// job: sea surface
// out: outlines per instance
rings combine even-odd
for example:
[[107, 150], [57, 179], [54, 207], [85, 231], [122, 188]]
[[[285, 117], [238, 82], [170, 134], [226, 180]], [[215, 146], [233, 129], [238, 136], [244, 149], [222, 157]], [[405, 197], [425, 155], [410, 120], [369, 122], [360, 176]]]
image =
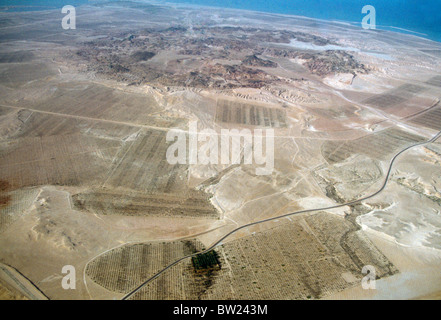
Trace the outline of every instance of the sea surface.
[[339, 21], [350, 22], [360, 26], [363, 18], [362, 9], [365, 5], [371, 5], [375, 7], [376, 11], [376, 20], [377, 28], [398, 32], [414, 34], [423, 37], [436, 41], [441, 42], [441, 0], [174, 0], [170, 2], [224, 7], [251, 10], [274, 13], [297, 15], [326, 20], [335, 20]]
[[0, 11], [32, 11], [49, 10], [54, 9], [61, 8], [66, 5], [70, 5], [77, 6], [84, 4], [92, 3], [92, 1], [86, 0], [0, 0], [0, 6], [2, 10]]
[[[172, 0], [170, 1], [156, 1], [156, 3], [182, 3], [209, 6], [242, 9], [274, 13], [297, 15], [326, 20], [350, 22], [361, 27], [361, 22], [364, 16], [361, 9], [366, 5], [371, 5], [376, 8], [376, 28], [411, 34], [441, 42], [441, 0]], [[7, 11], [18, 11], [41, 10], [60, 8], [65, 5], [72, 5], [76, 6], [95, 2], [86, 0], [0, 0], [0, 7], [8, 7]]]

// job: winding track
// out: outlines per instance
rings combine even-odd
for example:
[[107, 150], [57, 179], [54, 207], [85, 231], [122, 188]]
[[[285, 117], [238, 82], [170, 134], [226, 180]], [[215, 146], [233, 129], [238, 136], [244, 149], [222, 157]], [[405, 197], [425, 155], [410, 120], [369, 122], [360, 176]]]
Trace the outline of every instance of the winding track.
[[332, 206], [312, 209], [308, 209], [285, 214], [278, 216], [247, 224], [246, 224], [235, 229], [226, 234], [208, 248], [206, 250], [182, 257], [169, 265], [144, 282], [121, 299], [126, 300], [135, 294], [143, 287], [166, 271], [182, 261], [210, 251], [221, 244], [226, 238], [240, 230], [244, 229], [251, 226], [275, 220], [298, 214], [307, 213], [317, 211], [322, 211], [339, 208], [346, 206], [353, 205], [371, 198], [374, 197], [383, 191], [387, 185], [395, 160], [403, 153], [412, 148], [423, 145], [435, 142], [441, 135], [441, 130], [434, 137], [427, 141], [414, 144], [405, 148], [399, 152], [391, 159], [387, 173], [381, 188], [374, 193], [356, 200], [341, 204]]

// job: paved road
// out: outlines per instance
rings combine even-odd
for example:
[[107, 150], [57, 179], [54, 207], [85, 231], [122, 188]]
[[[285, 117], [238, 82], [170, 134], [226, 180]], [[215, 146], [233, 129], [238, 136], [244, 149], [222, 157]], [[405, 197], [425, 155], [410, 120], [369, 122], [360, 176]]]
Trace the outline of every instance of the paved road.
[[251, 226], [287, 217], [298, 214], [314, 212], [315, 211], [324, 211], [339, 208], [356, 204], [376, 196], [384, 190], [387, 185], [395, 160], [403, 153], [412, 148], [435, 142], [441, 135], [441, 130], [434, 137], [427, 141], [414, 144], [405, 148], [399, 152], [391, 159], [387, 173], [381, 188], [374, 193], [365, 197], [345, 203], [333, 206], [302, 210], [278, 216], [247, 224], [239, 227], [226, 234], [204, 251], [185, 256], [175, 261], [144, 282], [135, 289], [123, 297], [122, 300], [125, 300], [129, 298], [150, 282], [158, 277], [166, 271], [182, 261], [210, 251], [222, 243], [227, 238], [231, 235], [241, 230]]
[[9, 266], [0, 265], [0, 270], [4, 275], [10, 279], [11, 284], [23, 294], [32, 300], [48, 300], [48, 297], [33, 283], [27, 278], [15, 269]]

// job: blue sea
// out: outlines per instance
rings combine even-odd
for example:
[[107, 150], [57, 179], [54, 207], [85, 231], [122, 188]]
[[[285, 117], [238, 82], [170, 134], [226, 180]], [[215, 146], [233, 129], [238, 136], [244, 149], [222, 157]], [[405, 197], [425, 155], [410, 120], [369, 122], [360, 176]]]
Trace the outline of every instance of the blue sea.
[[[433, 40], [441, 42], [441, 0], [172, 0], [155, 2], [170, 2], [251, 10], [274, 13], [298, 15], [327, 20], [334, 20], [350, 22], [360, 25], [364, 15], [361, 12], [363, 6], [368, 5], [374, 6], [376, 10], [376, 20], [377, 28], [413, 34]], [[59, 8], [65, 5], [77, 5], [94, 2], [86, 0], [0, 0], [0, 6], [12, 6], [8, 11], [37, 10]]]

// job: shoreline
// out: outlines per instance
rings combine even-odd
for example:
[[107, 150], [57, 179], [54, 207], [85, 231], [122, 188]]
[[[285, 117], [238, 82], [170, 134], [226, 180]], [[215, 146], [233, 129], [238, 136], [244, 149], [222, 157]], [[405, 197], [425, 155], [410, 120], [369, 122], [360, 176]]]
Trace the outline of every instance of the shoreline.
[[[179, 3], [167, 1], [163, 2], [146, 0], [130, 0], [131, 2], [145, 4], [164, 6], [191, 8], [200, 9], [218, 9], [262, 14], [289, 18], [306, 19], [324, 23], [345, 25], [346, 26], [362, 30], [361, 21], [357, 22], [348, 20], [334, 19], [327, 19], [291, 14], [284, 14], [282, 13], [265, 11], [217, 6], [193, 4], [187, 3]], [[375, 30], [385, 31], [387, 32], [415, 37], [433, 42], [437, 44], [441, 44], [441, 37], [439, 41], [427, 34], [420, 31], [416, 31], [397, 26], [377, 25]], [[32, 12], [36, 11], [40, 12], [57, 10], [63, 7], [61, 6], [42, 6], [34, 5], [36, 6], [16, 5], [4, 6], [0, 6], [0, 13], [11, 13]], [[95, 7], [96, 5], [108, 3], [107, 1], [98, 1], [90, 3], [85, 3], [78, 6], [84, 7], [88, 6]], [[24, 10], [27, 8], [46, 8], [39, 10]], [[8, 10], [8, 8], [23, 8], [23, 10]], [[121, 6], [116, 3], [112, 3], [111, 5], [116, 7]]]

